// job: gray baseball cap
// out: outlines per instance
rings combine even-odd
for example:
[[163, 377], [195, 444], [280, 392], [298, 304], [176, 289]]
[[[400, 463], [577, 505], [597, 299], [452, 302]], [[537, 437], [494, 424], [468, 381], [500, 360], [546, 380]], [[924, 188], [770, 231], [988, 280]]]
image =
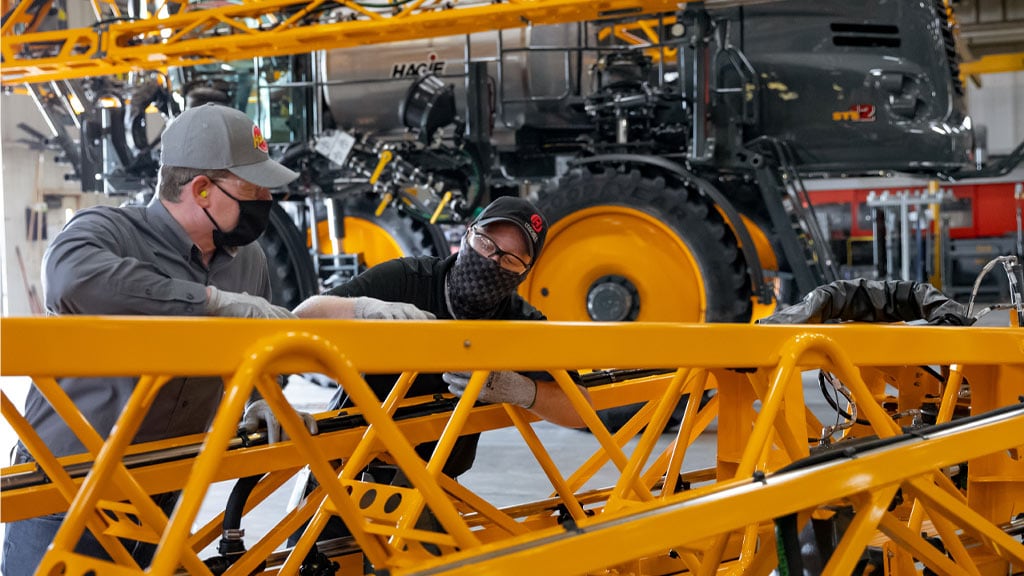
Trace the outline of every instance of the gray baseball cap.
[[269, 158], [267, 141], [252, 120], [241, 111], [223, 105], [208, 103], [185, 111], [168, 125], [161, 138], [160, 164], [195, 169], [226, 169], [242, 179], [261, 187], [276, 188], [287, 184], [297, 178], [298, 174]]

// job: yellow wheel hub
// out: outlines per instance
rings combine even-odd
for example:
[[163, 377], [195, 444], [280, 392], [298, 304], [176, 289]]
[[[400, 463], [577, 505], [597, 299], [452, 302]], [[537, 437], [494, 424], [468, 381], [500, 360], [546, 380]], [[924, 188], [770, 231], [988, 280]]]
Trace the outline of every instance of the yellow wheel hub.
[[[348, 254], [361, 254], [366, 266], [370, 267], [385, 261], [405, 256], [404, 252], [389, 230], [370, 220], [349, 216], [345, 216], [344, 221], [345, 236], [342, 242], [342, 252]], [[319, 248], [320, 254], [333, 254], [334, 250], [327, 221], [320, 221], [317, 225]]]
[[704, 322], [706, 314], [706, 296], [701, 272], [690, 249], [672, 229], [650, 214], [622, 206], [605, 205], [580, 210], [560, 219], [550, 228], [543, 253], [520, 290], [523, 296], [552, 320], [572, 321], [615, 320]]

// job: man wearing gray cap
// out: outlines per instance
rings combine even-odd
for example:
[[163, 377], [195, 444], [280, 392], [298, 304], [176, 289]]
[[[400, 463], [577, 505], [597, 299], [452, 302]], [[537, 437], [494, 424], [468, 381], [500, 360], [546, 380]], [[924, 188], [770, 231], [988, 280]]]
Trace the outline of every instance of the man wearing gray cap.
[[[271, 292], [266, 257], [255, 241], [266, 228], [272, 201], [269, 189], [284, 186], [299, 176], [270, 158], [267, 145], [258, 128], [242, 111], [212, 104], [190, 109], [171, 122], [163, 134], [157, 194], [147, 206], [95, 207], [78, 213], [52, 242], [43, 259], [43, 280], [48, 314], [207, 316], [281, 319], [294, 317], [288, 310], [269, 303]], [[220, 378], [176, 378], [162, 388], [134, 439], [136, 443], [205, 432], [223, 395]], [[100, 435], [107, 437], [135, 387], [135, 378], [64, 378], [60, 385]], [[64, 517], [56, 514], [8, 524], [3, 554], [3, 572], [8, 576], [33, 574]], [[26, 400], [26, 418], [57, 457], [85, 452], [84, 447], [34, 386]], [[245, 426], [254, 429], [264, 418], [273, 434], [273, 421], [261, 400], [247, 408]], [[106, 559], [104, 550], [87, 530], [76, 551]], [[149, 564], [154, 547], [131, 542], [128, 547], [142, 567]], [[177, 493], [153, 497], [167, 511], [172, 510]], [[33, 456], [19, 442], [15, 463], [31, 461]], [[316, 423], [305, 414], [312, 430]]]

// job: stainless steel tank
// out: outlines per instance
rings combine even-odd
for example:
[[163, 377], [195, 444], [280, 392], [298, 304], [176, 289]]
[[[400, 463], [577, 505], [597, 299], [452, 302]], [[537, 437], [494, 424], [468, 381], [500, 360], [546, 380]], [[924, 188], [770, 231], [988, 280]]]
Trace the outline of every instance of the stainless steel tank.
[[487, 63], [494, 93], [491, 97], [495, 135], [528, 124], [559, 125], [571, 123], [580, 112], [568, 109], [567, 103], [588, 85], [586, 78], [596, 57], [593, 52], [579, 51], [586, 25], [572, 23], [411, 41], [323, 52], [320, 61], [322, 76], [326, 81], [326, 97], [334, 118], [340, 127], [380, 135], [404, 132], [399, 116], [400, 105], [410, 85], [420, 74], [432, 72], [454, 86], [459, 114], [465, 119], [467, 60]]

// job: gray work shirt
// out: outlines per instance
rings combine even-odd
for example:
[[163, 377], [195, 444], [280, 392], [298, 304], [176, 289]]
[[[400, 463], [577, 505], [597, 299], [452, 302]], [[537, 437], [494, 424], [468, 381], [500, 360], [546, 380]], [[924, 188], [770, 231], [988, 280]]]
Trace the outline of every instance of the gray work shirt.
[[[204, 316], [207, 284], [229, 292], [244, 292], [270, 299], [271, 290], [265, 255], [256, 242], [229, 252], [218, 248], [208, 267], [202, 261], [201, 252], [156, 196], [147, 206], [95, 207], [79, 212], [49, 246], [43, 261], [43, 280], [47, 312], [53, 314]], [[206, 431], [223, 394], [220, 377], [176, 378], [163, 386], [135, 438], [135, 443]], [[137, 377], [111, 378], [63, 378], [59, 383], [85, 417], [105, 439], [130, 398]], [[26, 418], [57, 457], [84, 452], [83, 446], [36, 388], [31, 387], [26, 402]], [[183, 356], [191, 346], [217, 346], [216, 342], [157, 343], [153, 345], [181, 345]]]

